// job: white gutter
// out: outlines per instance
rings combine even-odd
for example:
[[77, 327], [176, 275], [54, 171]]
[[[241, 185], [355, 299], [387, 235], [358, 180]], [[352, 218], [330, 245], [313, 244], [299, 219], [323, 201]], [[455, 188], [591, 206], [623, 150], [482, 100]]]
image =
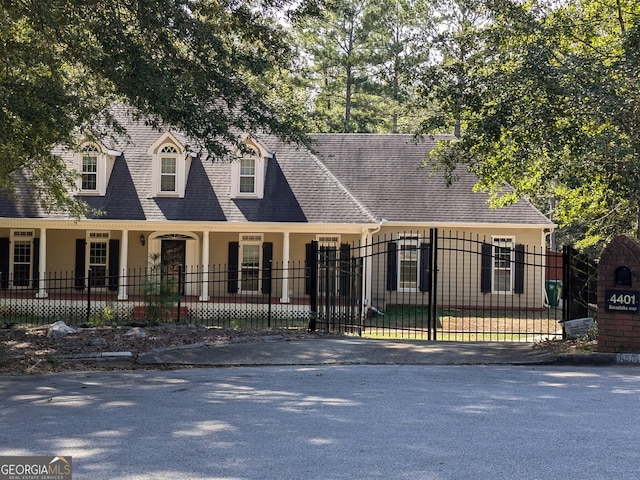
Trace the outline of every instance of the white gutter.
[[362, 297], [362, 307], [361, 316], [363, 321], [371, 307], [372, 285], [372, 237], [381, 230], [384, 220], [379, 225], [362, 229], [362, 244], [364, 247], [365, 251], [361, 253], [364, 259], [363, 271], [364, 281], [363, 280], [361, 299]]
[[547, 249], [546, 247], [548, 238], [553, 234], [553, 229], [549, 229], [549, 231], [542, 231], [542, 261], [544, 274], [541, 279], [542, 283], [541, 288], [544, 293], [543, 298], [543, 307], [547, 309], [550, 305], [546, 288], [546, 270], [547, 264], [546, 259]]

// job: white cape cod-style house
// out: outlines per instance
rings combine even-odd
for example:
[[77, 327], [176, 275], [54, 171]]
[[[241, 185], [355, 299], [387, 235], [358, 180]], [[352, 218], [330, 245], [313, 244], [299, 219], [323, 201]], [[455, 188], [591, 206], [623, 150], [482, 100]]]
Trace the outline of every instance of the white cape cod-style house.
[[[109, 292], [113, 301], [125, 303], [140, 292], [123, 279], [131, 271], [147, 268], [152, 257], [173, 270], [178, 266], [185, 272], [197, 272], [197, 280], [186, 283], [182, 293], [196, 302], [215, 302], [218, 294], [212, 279], [222, 271], [226, 295], [271, 294], [278, 304], [294, 303], [308, 296], [307, 281], [294, 281], [287, 272], [291, 265], [309, 265], [309, 245], [313, 242], [343, 259], [341, 250], [358, 247], [364, 256], [371, 253], [372, 245], [385, 245], [385, 255], [363, 265], [362, 305], [381, 308], [381, 302], [400, 303], [399, 292], [413, 304], [417, 295], [427, 290], [422, 272], [430, 228], [456, 232], [456, 238], [481, 238], [484, 257], [493, 260], [457, 266], [456, 280], [446, 279], [459, 293], [458, 304], [489, 296], [526, 295], [527, 274], [513, 265], [520, 249], [542, 252], [554, 224], [526, 200], [497, 210], [489, 207], [486, 194], [473, 192], [475, 177], [461, 171], [459, 180], [448, 188], [442, 178], [417, 168], [442, 136], [428, 137], [417, 144], [409, 134], [312, 134], [312, 149], [284, 143], [270, 136], [244, 139], [251, 152], [231, 161], [208, 161], [188, 149], [191, 142], [174, 130], [159, 131], [139, 122], [125, 124], [130, 139], [112, 143], [86, 140], [77, 151], [57, 151], [79, 175], [76, 194], [101, 214], [78, 220], [61, 214], [45, 214], [33, 192], [22, 187], [17, 197], [0, 199], [0, 288], [7, 297], [11, 292], [28, 290], [33, 299], [48, 299], [53, 276], [71, 272], [74, 292], [88, 288], [88, 271], [92, 272], [91, 287]], [[536, 279], [532, 306], [544, 306], [544, 278]], [[271, 265], [282, 265], [282, 275], [265, 275]], [[458, 261], [449, 253], [446, 262]], [[447, 274], [441, 267], [441, 281]]]

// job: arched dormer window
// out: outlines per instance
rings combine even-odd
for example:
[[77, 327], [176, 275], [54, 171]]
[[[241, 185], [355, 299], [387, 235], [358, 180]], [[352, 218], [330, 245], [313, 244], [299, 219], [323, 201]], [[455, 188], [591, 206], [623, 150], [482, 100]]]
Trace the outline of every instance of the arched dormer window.
[[100, 143], [90, 141], [80, 145], [80, 147], [74, 156], [74, 162], [75, 168], [79, 175], [77, 182], [77, 187], [79, 195], [105, 195], [108, 182], [116, 157], [120, 156], [121, 152], [109, 149]]
[[242, 152], [238, 152], [239, 158], [233, 161], [231, 167], [231, 192], [232, 198], [251, 198], [260, 199], [264, 197], [264, 184], [267, 166], [266, 159], [272, 157], [260, 144], [247, 136], [244, 140], [246, 151]]
[[98, 185], [98, 157], [100, 153], [96, 146], [92, 144], [85, 146], [82, 150], [81, 183], [81, 191], [97, 191]]
[[192, 155], [187, 153], [185, 148], [175, 137], [171, 132], [166, 132], [149, 148], [148, 152], [152, 157], [152, 170], [153, 174], [152, 187], [154, 197], [176, 197], [181, 198], [185, 196], [186, 183]]

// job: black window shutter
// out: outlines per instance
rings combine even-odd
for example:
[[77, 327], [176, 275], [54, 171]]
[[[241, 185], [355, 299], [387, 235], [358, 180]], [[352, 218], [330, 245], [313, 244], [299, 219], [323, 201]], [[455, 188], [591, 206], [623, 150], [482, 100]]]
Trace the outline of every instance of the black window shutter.
[[39, 260], [40, 238], [34, 238], [32, 246], [33, 250], [32, 259], [33, 257], [32, 268], [32, 288], [36, 290], [39, 286], [39, 271], [40, 267], [39, 264]]
[[492, 245], [487, 243], [482, 243], [481, 276], [481, 293], [490, 293], [492, 289], [491, 281], [492, 271]]
[[305, 294], [310, 296], [312, 288], [312, 271], [311, 271], [313, 263], [313, 249], [311, 243], [307, 243], [305, 246]]
[[85, 287], [86, 263], [85, 257], [86, 249], [86, 243], [85, 239], [76, 239], [76, 247], [75, 270], [75, 289], [79, 290], [83, 290]]
[[515, 270], [514, 289], [514, 293], [520, 294], [524, 292], [524, 282], [525, 260], [525, 246], [522, 244], [516, 244], [515, 249]]
[[350, 265], [350, 253], [351, 248], [348, 243], [342, 243], [340, 246], [340, 264], [339, 287], [339, 294], [343, 296], [348, 296], [350, 293], [350, 276], [351, 272]]
[[119, 275], [119, 268], [120, 246], [120, 240], [116, 239], [110, 239], [109, 242], [109, 249], [108, 272], [109, 270], [108, 289], [114, 291], [118, 289]]
[[397, 290], [398, 272], [397, 244], [393, 241], [389, 241], [387, 245], [387, 290], [391, 291], [393, 290]]
[[263, 270], [262, 283], [262, 294], [271, 294], [272, 284], [272, 270], [273, 248], [273, 242], [264, 242], [262, 246], [263, 252], [263, 265], [262, 272]]
[[10, 238], [0, 238], [0, 289], [8, 289], [9, 285], [9, 281], [10, 249]]
[[419, 283], [419, 290], [422, 292], [426, 292], [430, 291], [431, 287], [431, 245], [428, 243], [420, 243], [420, 260]]
[[239, 251], [239, 242], [229, 242], [228, 251], [228, 293], [238, 293], [238, 273]]

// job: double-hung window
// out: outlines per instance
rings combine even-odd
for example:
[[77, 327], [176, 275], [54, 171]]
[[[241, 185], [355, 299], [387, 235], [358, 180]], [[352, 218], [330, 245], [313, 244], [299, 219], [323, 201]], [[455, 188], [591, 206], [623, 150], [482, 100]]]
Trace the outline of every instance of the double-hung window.
[[165, 132], [147, 149], [147, 153], [151, 156], [152, 179], [151, 190], [153, 197], [171, 197], [184, 198], [186, 190], [186, 185], [193, 157], [196, 158], [195, 154], [186, 152], [185, 148], [171, 132]]
[[240, 194], [255, 194], [256, 190], [256, 162], [254, 158], [242, 158], [240, 161], [240, 167], [239, 190]]
[[172, 146], [164, 146], [160, 152], [160, 192], [165, 193], [175, 193], [177, 190], [177, 166], [178, 152], [176, 148]]
[[32, 272], [33, 250], [33, 231], [27, 230], [18, 230], [12, 232], [12, 260], [13, 286], [20, 287], [29, 287]]
[[334, 295], [337, 293], [340, 268], [338, 251], [340, 244], [340, 236], [328, 236], [317, 236], [318, 248], [319, 249], [320, 261], [318, 272], [318, 292], [321, 294], [329, 294]]
[[387, 290], [403, 292], [426, 292], [431, 289], [432, 273], [431, 261], [432, 260], [430, 243], [425, 242], [425, 238], [418, 235], [402, 234], [395, 240], [388, 241], [386, 282]]
[[241, 236], [240, 249], [240, 290], [246, 292], [255, 292], [259, 291], [261, 262], [261, 256], [263, 239], [262, 235], [258, 234], [254, 235], [249, 234]]
[[398, 245], [398, 289], [406, 291], [416, 291], [418, 286], [419, 273], [418, 275], [419, 261], [418, 237], [406, 236], [399, 238]]
[[270, 158], [268, 153], [253, 143], [246, 143], [242, 151], [238, 153], [238, 158], [231, 163], [231, 197], [239, 199], [260, 199], [264, 197], [264, 191], [266, 171], [266, 158]]
[[74, 152], [73, 165], [74, 170], [78, 173], [75, 183], [79, 195], [94, 196], [105, 196], [111, 173], [117, 159], [123, 152], [110, 149], [97, 141], [89, 141], [81, 144], [78, 151]]
[[98, 190], [98, 160], [99, 150], [93, 145], [88, 145], [82, 149], [81, 183], [81, 191], [94, 192]]
[[239, 241], [229, 242], [228, 293], [248, 292], [253, 293], [271, 293], [273, 249], [273, 242], [265, 242], [262, 234], [247, 233], [239, 235]]
[[89, 232], [88, 237], [88, 247], [87, 251], [88, 261], [88, 267], [91, 272], [91, 285], [94, 287], [107, 287], [108, 250], [109, 236], [109, 232]]
[[493, 267], [492, 272], [493, 276], [492, 283], [494, 293], [509, 293], [513, 291], [514, 239], [511, 237], [492, 237], [493, 255]]

